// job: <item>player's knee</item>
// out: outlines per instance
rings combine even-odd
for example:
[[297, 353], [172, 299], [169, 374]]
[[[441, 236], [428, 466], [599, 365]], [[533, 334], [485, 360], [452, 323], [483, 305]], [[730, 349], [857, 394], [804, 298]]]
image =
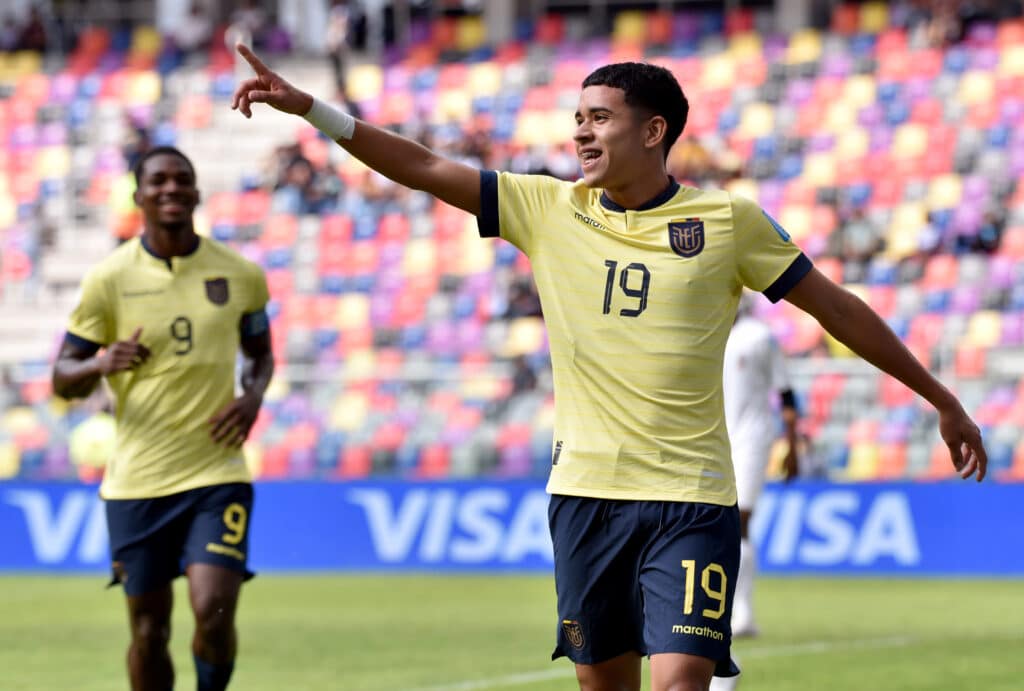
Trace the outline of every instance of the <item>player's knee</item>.
[[234, 619], [235, 603], [229, 598], [213, 594], [206, 596], [201, 596], [193, 598], [193, 608], [198, 630], [201, 636], [213, 643], [221, 639], [226, 639], [230, 637], [234, 629]]
[[170, 640], [170, 622], [160, 617], [139, 616], [134, 619], [132, 629], [132, 640], [134, 645], [145, 653], [157, 653], [166, 649]]

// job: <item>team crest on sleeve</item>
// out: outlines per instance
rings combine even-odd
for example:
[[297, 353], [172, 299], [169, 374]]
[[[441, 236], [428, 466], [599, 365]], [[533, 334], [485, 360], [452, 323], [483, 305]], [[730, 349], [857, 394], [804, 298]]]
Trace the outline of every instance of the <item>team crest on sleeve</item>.
[[705, 237], [704, 222], [698, 218], [691, 218], [680, 221], [673, 221], [668, 224], [669, 245], [676, 254], [684, 258], [690, 258], [696, 256], [703, 250], [705, 243]]
[[213, 303], [217, 305], [223, 305], [227, 303], [229, 299], [228, 279], [220, 276], [219, 278], [207, 279], [205, 283], [206, 297]]
[[578, 621], [574, 620], [563, 620], [562, 627], [567, 639], [574, 648], [579, 649], [583, 648], [585, 641], [583, 631]]

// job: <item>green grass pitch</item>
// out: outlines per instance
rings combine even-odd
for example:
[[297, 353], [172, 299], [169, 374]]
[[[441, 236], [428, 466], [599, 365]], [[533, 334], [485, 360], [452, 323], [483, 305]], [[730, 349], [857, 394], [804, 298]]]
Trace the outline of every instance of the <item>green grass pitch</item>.
[[[576, 688], [570, 663], [549, 661], [555, 627], [553, 583], [547, 576], [332, 575], [294, 576], [262, 574], [244, 588], [239, 625], [241, 650], [232, 688], [241, 691], [319, 690], [460, 691], [491, 689], [567, 690]], [[743, 691], [844, 690], [1012, 691], [1024, 688], [1024, 588], [1019, 581], [799, 578], [763, 578], [757, 591], [762, 636], [733, 646], [744, 671]], [[101, 691], [127, 688], [123, 661], [128, 632], [121, 592], [104, 590], [102, 576], [0, 576], [0, 690]], [[195, 688], [188, 642], [192, 631], [183, 582], [179, 579], [172, 646], [180, 690]]]

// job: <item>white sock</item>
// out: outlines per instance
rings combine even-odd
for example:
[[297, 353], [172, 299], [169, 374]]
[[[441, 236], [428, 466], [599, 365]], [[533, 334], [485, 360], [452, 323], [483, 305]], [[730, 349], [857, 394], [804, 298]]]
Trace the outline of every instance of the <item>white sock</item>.
[[739, 568], [733, 608], [732, 624], [734, 629], [751, 627], [754, 623], [753, 600], [753, 589], [757, 568], [757, 558], [756, 549], [748, 539], [742, 539], [741, 544], [741, 550]]

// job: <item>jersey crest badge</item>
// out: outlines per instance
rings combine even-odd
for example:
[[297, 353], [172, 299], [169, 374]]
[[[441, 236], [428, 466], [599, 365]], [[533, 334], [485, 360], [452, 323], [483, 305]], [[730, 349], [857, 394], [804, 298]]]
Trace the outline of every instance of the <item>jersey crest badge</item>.
[[221, 277], [217, 278], [205, 280], [206, 297], [215, 305], [223, 305], [228, 302], [229, 298], [228, 279]]
[[672, 250], [681, 257], [688, 258], [696, 256], [703, 250], [705, 242], [704, 222], [697, 218], [681, 220], [668, 223], [669, 244]]
[[577, 620], [563, 620], [562, 627], [567, 639], [574, 648], [579, 649], [583, 648], [585, 641], [582, 628]]

